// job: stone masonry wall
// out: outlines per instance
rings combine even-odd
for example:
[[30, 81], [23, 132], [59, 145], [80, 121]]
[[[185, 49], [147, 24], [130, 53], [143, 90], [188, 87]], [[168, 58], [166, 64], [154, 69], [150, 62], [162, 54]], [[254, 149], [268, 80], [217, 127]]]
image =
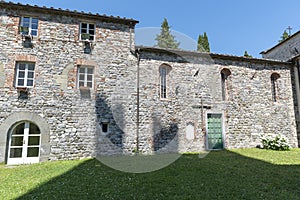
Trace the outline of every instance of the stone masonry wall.
[[[173, 137], [177, 144], [177, 149], [181, 152], [192, 152], [205, 149], [206, 113], [220, 113], [224, 114], [225, 138], [225, 148], [242, 148], [255, 147], [261, 144], [261, 137], [268, 135], [279, 135], [285, 137], [293, 147], [297, 147], [297, 141], [292, 90], [290, 70], [290, 65], [242, 61], [234, 61], [222, 59], [215, 59], [208, 56], [186, 56], [157, 53], [144, 52], [142, 57], [141, 66], [141, 112], [142, 124], [143, 134], [154, 135], [159, 133], [159, 129], [158, 131], [152, 128], [157, 118], [162, 127], [175, 123], [177, 128], [177, 135]], [[172, 69], [168, 75], [168, 99], [160, 99], [159, 94], [159, 67], [164, 64], [170, 65]], [[223, 68], [229, 69], [231, 73], [228, 84], [228, 101], [222, 101], [221, 82], [221, 77], [220, 73]], [[279, 91], [277, 103], [272, 101], [271, 82], [270, 77], [272, 73], [277, 73], [280, 75], [279, 84]], [[188, 138], [187, 131], [189, 123], [194, 125], [194, 138]], [[201, 102], [202, 100], [203, 110], [201, 108]], [[149, 138], [145, 135], [144, 139]], [[152, 119], [148, 117], [152, 115]]]
[[[50, 129], [50, 152], [49, 159], [53, 160], [60, 159], [72, 159], [84, 157], [95, 156], [97, 152], [100, 132], [99, 127], [104, 118], [109, 120], [111, 133], [120, 129], [114, 121], [111, 110], [111, 99], [115, 91], [116, 81], [127, 73], [127, 69], [136, 64], [136, 58], [130, 54], [130, 29], [129, 25], [75, 17], [62, 15], [54, 15], [37, 12], [28, 12], [24, 10], [17, 10], [1, 9], [0, 14], [0, 50], [0, 70], [1, 74], [0, 87], [0, 125], [4, 123], [7, 117], [17, 112], [32, 112], [44, 118]], [[35, 86], [29, 89], [28, 99], [19, 99], [18, 89], [14, 87], [15, 75], [15, 67], [17, 61], [26, 61], [35, 62]], [[22, 15], [38, 17], [39, 23], [38, 36], [32, 38], [33, 48], [25, 48], [22, 44], [22, 38], [19, 32], [19, 20]], [[78, 39], [79, 27], [80, 22], [96, 23], [96, 38], [93, 44], [92, 54], [84, 54], [84, 43]], [[77, 66], [82, 64], [94, 67], [94, 88], [87, 91], [81, 91], [76, 87], [77, 77]], [[83, 98], [81, 92], [90, 93], [90, 98]], [[0, 162], [4, 161], [5, 152], [0, 152]], [[1, 145], [6, 145], [8, 141], [2, 141]], [[130, 94], [135, 93], [132, 85]], [[5, 140], [8, 133], [0, 133], [5, 135]]]

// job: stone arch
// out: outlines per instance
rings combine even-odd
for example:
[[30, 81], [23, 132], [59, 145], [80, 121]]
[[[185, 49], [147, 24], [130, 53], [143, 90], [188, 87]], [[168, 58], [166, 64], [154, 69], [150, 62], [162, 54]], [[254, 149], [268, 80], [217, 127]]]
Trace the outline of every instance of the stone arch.
[[41, 137], [40, 158], [40, 162], [46, 161], [49, 160], [50, 152], [50, 129], [48, 124], [45, 119], [40, 116], [36, 113], [26, 112], [16, 112], [7, 117], [1, 124], [0, 127], [0, 163], [6, 161], [7, 157], [7, 150], [9, 138], [9, 133], [12, 127], [17, 123], [23, 121], [29, 121], [37, 125], [39, 128], [41, 132]]
[[276, 80], [280, 78], [281, 77], [280, 74], [276, 73], [278, 72], [273, 72], [275, 73], [272, 73], [270, 77]]
[[227, 76], [230, 76], [231, 74], [231, 73], [230, 69], [226, 68], [224, 68], [221, 70], [221, 74], [223, 74]]
[[66, 90], [68, 86], [68, 75], [70, 70], [74, 69], [74, 65], [73, 63], [69, 63], [64, 69], [60, 75], [58, 77], [57, 75], [56, 81], [59, 85], [60, 83], [60, 89], [62, 90]]
[[171, 65], [164, 63], [159, 66], [159, 70], [161, 70], [161, 68], [166, 68], [167, 69], [167, 73], [171, 73], [169, 72], [173, 69]]

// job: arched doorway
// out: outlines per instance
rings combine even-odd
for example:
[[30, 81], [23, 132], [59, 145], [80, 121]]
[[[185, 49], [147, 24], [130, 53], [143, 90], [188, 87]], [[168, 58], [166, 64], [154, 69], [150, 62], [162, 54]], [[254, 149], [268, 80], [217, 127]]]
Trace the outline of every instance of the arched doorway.
[[24, 164], [35, 163], [39, 162], [40, 153], [41, 139], [41, 132], [38, 126], [31, 122], [27, 121], [22, 121], [12, 126], [11, 130], [9, 132], [9, 144], [8, 149], [7, 164], [11, 165], [18, 164]]

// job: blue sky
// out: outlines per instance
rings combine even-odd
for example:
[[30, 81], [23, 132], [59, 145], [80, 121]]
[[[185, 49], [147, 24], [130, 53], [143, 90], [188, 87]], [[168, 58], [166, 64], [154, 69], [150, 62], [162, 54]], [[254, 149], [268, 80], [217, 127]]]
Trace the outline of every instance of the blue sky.
[[[300, 4], [300, 0], [288, 0], [284, 1], [274, 0], [251, 0], [246, 1], [240, 0], [147, 0], [65, 0], [12, 0], [12, 2], [74, 10], [118, 16], [139, 20], [140, 22], [136, 27], [139, 40], [138, 43], [142, 42], [139, 37], [142, 33], [143, 37], [147, 31], [154, 36], [153, 28], [143, 29], [149, 27], [156, 27], [155, 31], [159, 30], [162, 20], [167, 17], [170, 27], [185, 38], [192, 38], [186, 40], [178, 39], [183, 45], [186, 41], [190, 44], [181, 48], [188, 49], [197, 48], [188, 40], [196, 41], [200, 33], [207, 32], [212, 52], [217, 53], [235, 55], [243, 55], [246, 49], [250, 55], [257, 57], [261, 57], [259, 53], [277, 44], [284, 30], [289, 26], [293, 28], [292, 33], [297, 32], [300, 28], [300, 14], [299, 10]], [[145, 45], [149, 45], [149, 41], [145, 40]]]

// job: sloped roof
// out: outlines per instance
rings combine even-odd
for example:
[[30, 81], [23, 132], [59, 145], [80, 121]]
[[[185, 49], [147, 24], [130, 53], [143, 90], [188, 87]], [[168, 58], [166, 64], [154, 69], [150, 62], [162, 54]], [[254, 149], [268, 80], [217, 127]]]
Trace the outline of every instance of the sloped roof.
[[284, 40], [279, 43], [271, 48], [267, 50], [260, 52], [260, 54], [265, 54], [280, 46], [293, 38], [299, 34], [300, 34], [300, 31], [299, 31], [295, 33], [291, 35], [291, 36]]
[[219, 59], [236, 61], [247, 62], [262, 63], [277, 64], [290, 65], [292, 62], [273, 60], [274, 59], [254, 58], [247, 57], [241, 56], [229, 55], [225, 54], [209, 53], [194, 51], [185, 50], [177, 49], [169, 49], [156, 47], [142, 46], [136, 46], [135, 48], [145, 52], [160, 53], [176, 55], [185, 56], [193, 56], [197, 57], [198, 56], [202, 56], [206, 57], [208, 56], [212, 58], [213, 59]]
[[108, 22], [112, 22], [124, 24], [133, 25], [133, 26], [138, 23], [139, 23], [139, 21], [132, 19], [122, 18], [118, 16], [112, 16], [102, 15], [98, 13], [94, 14], [90, 12], [89, 13], [81, 11], [74, 10], [72, 11], [67, 9], [65, 10], [60, 8], [46, 7], [45, 6], [41, 7], [36, 5], [23, 4], [19, 3], [7, 2], [3, 0], [0, 0], [0, 7], [6, 8], [19, 9], [23, 9], [33, 11], [42, 12], [52, 14], [61, 14], [73, 16], [78, 17], [92, 18], [97, 19]]

